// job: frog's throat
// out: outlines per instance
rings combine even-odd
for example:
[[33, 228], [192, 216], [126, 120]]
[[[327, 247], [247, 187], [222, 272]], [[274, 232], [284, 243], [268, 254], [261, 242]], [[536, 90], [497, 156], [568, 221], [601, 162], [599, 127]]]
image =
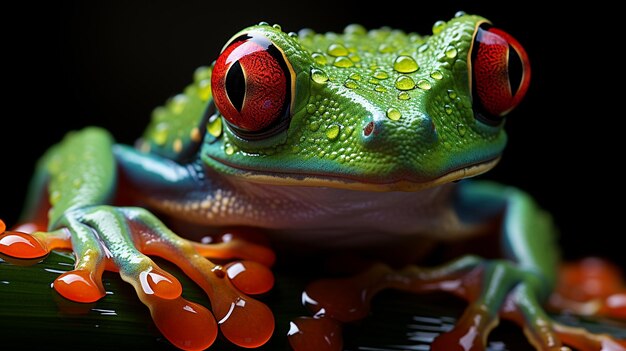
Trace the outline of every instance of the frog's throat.
[[245, 181], [274, 185], [289, 186], [300, 186], [325, 187], [364, 191], [375, 191], [379, 192], [396, 191], [403, 191], [412, 192], [419, 191], [455, 181], [476, 176], [486, 172], [493, 168], [500, 160], [500, 156], [493, 159], [454, 170], [434, 179], [421, 182], [408, 180], [399, 180], [386, 183], [379, 183], [363, 181], [347, 178], [319, 175], [314, 175], [304, 176], [297, 174], [275, 173], [262, 173], [236, 172], [233, 176]]

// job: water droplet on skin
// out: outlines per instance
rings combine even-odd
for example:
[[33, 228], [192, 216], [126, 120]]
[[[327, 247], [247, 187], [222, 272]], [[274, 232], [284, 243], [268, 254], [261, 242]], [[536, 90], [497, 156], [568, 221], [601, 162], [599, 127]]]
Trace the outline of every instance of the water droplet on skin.
[[197, 68], [194, 72], [194, 82], [199, 82], [208, 79], [210, 83], [211, 76], [211, 72], [212, 72], [209, 68], [205, 66], [202, 66]]
[[258, 23], [258, 25], [263, 26], [269, 26], [269, 23], [265, 21], [262, 21]]
[[281, 30], [282, 29], [280, 25], [279, 24], [276, 24], [272, 25], [273, 28], [279, 30]]
[[399, 76], [395, 82], [395, 87], [400, 90], [411, 90], [415, 88], [415, 84], [414, 80], [410, 77], [406, 76]]
[[202, 79], [198, 84], [198, 96], [203, 102], [207, 102], [211, 95], [211, 83], [210, 79]]
[[398, 109], [394, 108], [389, 108], [386, 112], [386, 116], [391, 120], [396, 121], [400, 119], [402, 115], [401, 116], [401, 112]]
[[161, 123], [157, 124], [154, 131], [152, 135], [152, 138], [157, 145], [163, 145], [166, 143], [168, 135], [169, 128], [168, 124], [164, 123]]
[[292, 38], [297, 38], [298, 36], [298, 34], [294, 32], [290, 32], [289, 31], [288, 36]]
[[388, 78], [389, 76], [386, 72], [382, 71], [376, 71], [373, 75], [373, 77], [379, 80], [383, 80]]
[[61, 192], [60, 192], [56, 190], [52, 192], [49, 197], [49, 202], [50, 200], [51, 205], [56, 205], [61, 198]]
[[171, 101], [169, 105], [170, 110], [175, 114], [181, 114], [187, 104], [188, 100], [186, 96], [182, 94], [177, 94], [179, 95], [174, 96]]
[[423, 90], [428, 90], [432, 88], [431, 84], [428, 80], [424, 79], [420, 80], [419, 80], [417, 84], [418, 87]]
[[314, 131], [314, 132], [318, 130], [320, 126], [319, 123], [319, 122], [314, 121], [309, 124], [309, 130]]
[[445, 110], [446, 114], [451, 115], [453, 111], [452, 107], [450, 105], [446, 104], [444, 107], [444, 112]]
[[455, 91], [453, 90], [448, 90], [447, 93], [449, 98], [453, 100], [457, 98], [457, 95]]
[[381, 82], [378, 79], [374, 78], [370, 78], [368, 81], [368, 83], [375, 85], [377, 85]]
[[325, 55], [321, 53], [317, 52], [314, 52], [311, 56], [316, 63], [320, 65], [326, 65], [327, 63], [327, 59]]
[[393, 46], [385, 43], [381, 43], [378, 49], [378, 51], [381, 53], [390, 53], [394, 51], [395, 49]]
[[311, 78], [314, 82], [319, 84], [323, 84], [327, 82], [329, 78], [327, 74], [323, 71], [319, 69], [313, 68], [311, 71]]
[[442, 72], [438, 71], [433, 71], [430, 75], [430, 77], [434, 79], [439, 80], [443, 79], [443, 75]]
[[408, 56], [400, 56], [396, 58], [396, 59], [393, 66], [394, 70], [401, 73], [411, 73], [416, 71], [419, 69], [419, 65], [417, 63], [412, 57]]
[[374, 88], [375, 91], [383, 93], [387, 91], [387, 89], [385, 87], [378, 85]]
[[354, 73], [350, 75], [349, 78], [354, 80], [357, 81], [361, 81], [362, 78], [360, 74], [356, 73]]
[[403, 91], [398, 94], [398, 99], [401, 100], [408, 100], [410, 99], [410, 95], [407, 92]]
[[315, 35], [315, 31], [314, 31], [310, 28], [304, 28], [298, 31], [298, 33], [299, 37], [303, 39], [312, 37]]
[[360, 62], [361, 60], [361, 58], [358, 54], [354, 53], [350, 53], [348, 57], [353, 62]]
[[234, 149], [232, 145], [227, 144], [226, 146], [225, 144], [224, 151], [226, 155], [232, 155], [234, 153]]
[[349, 53], [345, 46], [341, 44], [333, 43], [332, 45], [331, 43], [327, 49], [328, 54], [335, 57], [340, 57], [347, 56]]
[[350, 89], [357, 89], [359, 87], [356, 81], [355, 81], [351, 79], [347, 79], [344, 83], [344, 86]]
[[456, 57], [457, 55], [457, 50], [456, 48], [452, 46], [448, 46], [446, 49], [445, 54], [446, 57], [451, 59]]
[[220, 137], [222, 133], [222, 121], [219, 115], [215, 114], [209, 120], [207, 124], [207, 132], [211, 135], [216, 138]]
[[429, 49], [429, 45], [428, 44], [424, 44], [422, 45], [418, 48], [418, 52], [421, 53], [423, 53]]
[[315, 105], [316, 104], [309, 103], [308, 105], [307, 103], [306, 109], [308, 113], [313, 114], [317, 109]]
[[432, 29], [433, 34], [436, 35], [442, 32], [443, 30], [446, 26], [446, 22], [441, 20], [434, 22]]
[[455, 18], [461, 17], [465, 15], [466, 13], [463, 11], [457, 11], [454, 15]]
[[337, 124], [331, 124], [326, 130], [326, 135], [330, 140], [334, 140], [339, 136], [340, 130], [340, 126]]
[[346, 34], [363, 35], [367, 34], [367, 31], [362, 25], [358, 24], [350, 24], [345, 27], [344, 32]]
[[464, 124], [458, 124], [457, 126], [457, 130], [460, 136], [464, 137], [466, 133], [466, 128]]
[[344, 68], [346, 68], [354, 66], [354, 63], [348, 58], [343, 56], [341, 57], [337, 57], [334, 62], [333, 65], [337, 67]]

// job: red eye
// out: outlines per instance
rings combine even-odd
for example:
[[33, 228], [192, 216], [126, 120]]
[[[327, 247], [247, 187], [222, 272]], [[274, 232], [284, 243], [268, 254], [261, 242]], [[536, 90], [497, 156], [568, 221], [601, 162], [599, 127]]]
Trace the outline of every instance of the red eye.
[[[528, 57], [524, 49], [517, 40], [504, 31], [482, 24], [477, 30], [472, 51], [473, 89], [474, 101], [478, 103], [479, 111], [485, 118], [498, 122], [506, 114], [516, 107], [525, 95], [529, 85], [531, 72]], [[515, 91], [511, 86], [515, 85]], [[511, 56], [511, 52], [516, 53]]]
[[214, 102], [217, 108], [236, 133], [243, 137], [252, 137], [275, 131], [277, 126], [285, 125], [288, 121], [292, 82], [290, 68], [283, 54], [271, 41], [261, 34], [257, 33], [248, 33], [234, 39], [227, 45], [214, 64], [211, 84]]

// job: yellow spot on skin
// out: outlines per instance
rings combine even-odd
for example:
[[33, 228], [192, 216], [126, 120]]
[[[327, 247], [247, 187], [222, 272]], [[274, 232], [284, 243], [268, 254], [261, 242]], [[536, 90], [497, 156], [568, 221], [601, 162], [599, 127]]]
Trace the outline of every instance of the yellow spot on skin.
[[199, 129], [196, 127], [195, 127], [191, 130], [190, 135], [191, 141], [198, 142], [201, 140], [201, 135]]
[[176, 153], [180, 153], [181, 152], [183, 147], [182, 142], [180, 139], [176, 139], [173, 144], [173, 149]]
[[144, 153], [149, 153], [151, 149], [150, 144], [146, 142], [142, 142], [140, 145], [139, 150]]

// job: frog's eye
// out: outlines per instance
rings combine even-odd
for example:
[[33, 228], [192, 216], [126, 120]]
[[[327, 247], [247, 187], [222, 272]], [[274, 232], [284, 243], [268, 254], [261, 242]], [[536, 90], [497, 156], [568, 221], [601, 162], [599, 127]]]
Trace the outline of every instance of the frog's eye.
[[516, 107], [524, 96], [530, 83], [530, 66], [527, 54], [519, 42], [506, 32], [483, 23], [477, 28], [472, 49], [472, 69], [473, 99], [479, 115], [490, 121], [497, 122], [501, 121], [503, 116]]
[[215, 105], [236, 134], [247, 139], [256, 139], [266, 137], [288, 126], [293, 83], [292, 78], [292, 68], [281, 50], [274, 45], [268, 38], [259, 33], [250, 32], [232, 39], [225, 47], [215, 63], [213, 69], [211, 86]]

